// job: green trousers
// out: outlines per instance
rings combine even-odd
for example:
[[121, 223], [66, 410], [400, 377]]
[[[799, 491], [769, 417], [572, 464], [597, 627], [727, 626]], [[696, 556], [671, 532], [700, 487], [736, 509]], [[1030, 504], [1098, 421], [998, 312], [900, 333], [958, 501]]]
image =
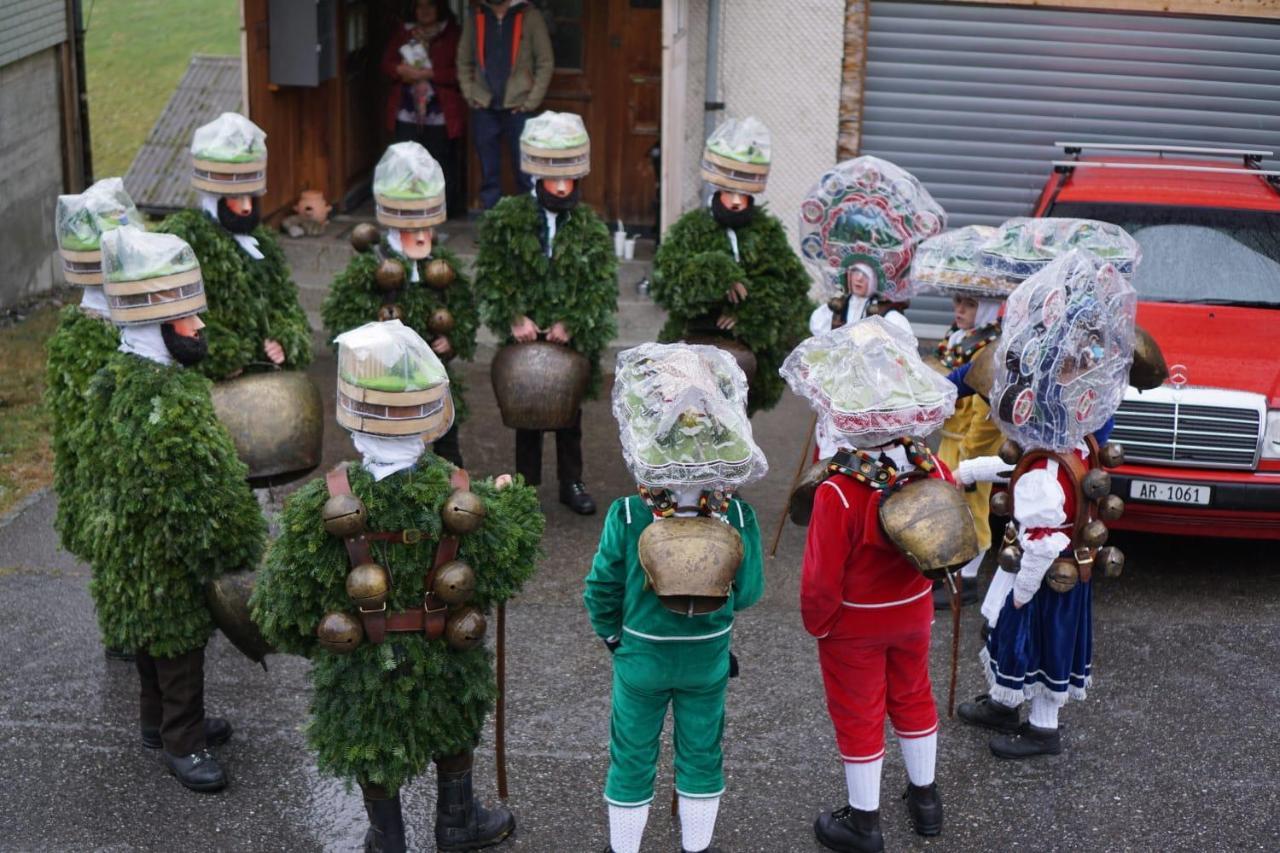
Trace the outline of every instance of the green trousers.
[[675, 782], [679, 793], [688, 797], [715, 797], [724, 790], [721, 747], [729, 666], [729, 635], [701, 642], [650, 642], [625, 634], [614, 656], [610, 754], [610, 763], [605, 788], [605, 800], [614, 805], [633, 808], [652, 801], [661, 734], [669, 704], [672, 709]]

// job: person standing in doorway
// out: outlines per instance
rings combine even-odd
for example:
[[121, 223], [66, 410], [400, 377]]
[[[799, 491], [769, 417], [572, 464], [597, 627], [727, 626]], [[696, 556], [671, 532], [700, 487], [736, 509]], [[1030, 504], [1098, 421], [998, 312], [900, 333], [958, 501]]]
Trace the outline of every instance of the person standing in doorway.
[[394, 133], [395, 142], [413, 141], [422, 145], [441, 166], [447, 190], [447, 213], [456, 217], [465, 214], [465, 195], [459, 142], [465, 133], [466, 105], [458, 84], [457, 55], [461, 30], [446, 0], [413, 0], [409, 7], [410, 18], [391, 36], [382, 59], [382, 72], [395, 83], [388, 94], [386, 110], [386, 130]]
[[465, 16], [457, 58], [458, 80], [463, 97], [472, 108], [473, 134], [482, 174], [480, 197], [484, 209], [491, 209], [501, 198], [501, 149], [505, 137], [519, 193], [528, 193], [533, 185], [520, 168], [519, 140], [527, 117], [539, 108], [550, 84], [554, 66], [554, 59], [546, 24], [540, 11], [522, 0], [480, 0]]

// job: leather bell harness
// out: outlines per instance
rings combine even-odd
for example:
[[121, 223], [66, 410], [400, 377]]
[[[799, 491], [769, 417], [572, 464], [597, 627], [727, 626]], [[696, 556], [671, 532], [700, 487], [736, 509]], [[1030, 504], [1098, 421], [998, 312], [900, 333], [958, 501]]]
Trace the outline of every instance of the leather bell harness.
[[[437, 572], [443, 565], [456, 558], [459, 545], [459, 537], [444, 532], [437, 545], [432, 567], [424, 576], [424, 605], [397, 611], [388, 611], [385, 602], [376, 609], [358, 608], [366, 639], [375, 644], [383, 643], [387, 632], [424, 633], [428, 639], [436, 639], [444, 633], [448, 606], [435, 595], [434, 586]], [[370, 543], [376, 540], [414, 546], [425, 540], [422, 530], [412, 530], [366, 532], [343, 539], [352, 567], [373, 561]], [[327, 472], [326, 483], [330, 496], [352, 495], [346, 464]], [[451, 473], [450, 484], [454, 490], [464, 490], [470, 487], [469, 473], [464, 469], [457, 468]]]
[[926, 477], [937, 468], [936, 460], [929, 447], [906, 436], [895, 441], [905, 450], [910, 462], [914, 467], [911, 471], [900, 472], [888, 457], [882, 454], [877, 458], [864, 451], [844, 449], [837, 451], [827, 466], [827, 475], [843, 474], [878, 491], [894, 490], [915, 479]]
[[1098, 503], [1086, 497], [1083, 490], [1083, 480], [1090, 470], [1101, 467], [1099, 459], [1099, 446], [1094, 436], [1090, 435], [1085, 439], [1089, 454], [1089, 463], [1083, 460], [1073, 452], [1063, 453], [1046, 450], [1032, 450], [1025, 453], [1019, 460], [1009, 481], [1008, 490], [1011, 500], [1014, 493], [1014, 486], [1020, 476], [1027, 472], [1036, 461], [1049, 460], [1057, 462], [1061, 471], [1065, 472], [1075, 499], [1075, 517], [1071, 526], [1071, 546], [1074, 559], [1079, 569], [1079, 580], [1083, 583], [1091, 579], [1094, 560], [1099, 549], [1085, 545], [1081, 541], [1081, 533], [1088, 523], [1098, 518]]

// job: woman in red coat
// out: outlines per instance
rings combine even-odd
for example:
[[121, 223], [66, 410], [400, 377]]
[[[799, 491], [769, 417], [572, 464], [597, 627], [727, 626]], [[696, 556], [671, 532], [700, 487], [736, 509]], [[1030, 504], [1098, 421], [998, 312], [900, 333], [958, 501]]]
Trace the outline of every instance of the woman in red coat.
[[456, 59], [461, 30], [445, 0], [417, 0], [413, 4], [413, 18], [394, 32], [383, 54], [381, 70], [393, 83], [387, 96], [385, 122], [386, 130], [394, 133], [395, 142], [413, 141], [423, 145], [442, 167], [447, 190], [447, 211], [451, 217], [465, 214], [464, 183], [461, 178], [460, 142], [465, 130], [466, 107], [458, 85]]

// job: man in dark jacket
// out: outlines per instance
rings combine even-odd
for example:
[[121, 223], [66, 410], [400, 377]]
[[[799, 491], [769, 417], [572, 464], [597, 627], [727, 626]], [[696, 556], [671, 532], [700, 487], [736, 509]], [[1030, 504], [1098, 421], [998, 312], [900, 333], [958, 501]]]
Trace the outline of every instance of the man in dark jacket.
[[546, 24], [539, 10], [522, 0], [481, 0], [465, 16], [457, 58], [458, 82], [464, 97], [473, 109], [473, 134], [482, 173], [480, 197], [485, 210], [492, 208], [501, 197], [500, 166], [502, 140], [505, 135], [519, 192], [528, 193], [533, 185], [520, 169], [519, 139], [527, 116], [538, 109], [548, 89], [554, 68], [554, 59]]

